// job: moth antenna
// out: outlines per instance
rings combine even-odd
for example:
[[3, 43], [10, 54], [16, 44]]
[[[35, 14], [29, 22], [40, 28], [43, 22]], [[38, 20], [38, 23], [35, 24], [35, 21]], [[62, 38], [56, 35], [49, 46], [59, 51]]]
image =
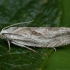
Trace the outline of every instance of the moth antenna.
[[33, 19], [32, 21], [26, 22], [24, 22], [13, 24], [3, 28], [2, 30], [4, 30], [12, 26], [13, 26], [25, 23], [30, 23], [34, 21]]

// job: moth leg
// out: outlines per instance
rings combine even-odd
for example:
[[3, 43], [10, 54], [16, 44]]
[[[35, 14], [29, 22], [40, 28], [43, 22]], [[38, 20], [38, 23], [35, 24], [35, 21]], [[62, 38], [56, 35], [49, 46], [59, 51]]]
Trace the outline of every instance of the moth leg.
[[9, 48], [8, 52], [10, 52], [11, 48], [10, 47], [10, 42], [11, 41], [7, 40]]
[[14, 41], [12, 43], [18, 46], [26, 48], [32, 51], [38, 53], [36, 51], [31, 48], [28, 47], [23, 44], [18, 43]]
[[36, 51], [31, 48], [30, 48], [26, 46], [23, 46], [26, 48], [36, 53], [38, 53]]
[[56, 48], [53, 48], [55, 51], [56, 53]]

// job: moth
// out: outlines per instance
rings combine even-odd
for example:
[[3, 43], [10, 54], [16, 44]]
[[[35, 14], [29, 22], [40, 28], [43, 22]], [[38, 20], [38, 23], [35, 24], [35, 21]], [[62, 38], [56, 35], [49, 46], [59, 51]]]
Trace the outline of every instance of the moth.
[[[70, 44], [70, 28], [62, 27], [16, 27], [14, 26], [18, 24], [14, 24], [15, 25], [11, 25], [4, 28], [2, 30], [0, 33], [0, 37], [3, 39], [4, 39], [8, 42], [9, 48], [9, 52], [10, 50], [10, 43], [14, 44], [18, 46], [26, 48], [35, 52], [37, 52], [30, 47], [34, 47], [47, 48], [54, 48], [56, 50], [55, 48], [61, 46], [65, 45]], [[19, 24], [21, 23], [17, 23]]]

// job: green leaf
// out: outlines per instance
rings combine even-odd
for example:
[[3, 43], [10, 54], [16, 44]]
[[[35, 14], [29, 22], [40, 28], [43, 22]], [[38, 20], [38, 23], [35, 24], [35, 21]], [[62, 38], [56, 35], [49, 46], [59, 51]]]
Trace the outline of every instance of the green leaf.
[[[32, 23], [28, 24], [23, 24], [23, 26], [31, 26], [35, 27], [44, 26], [42, 27], [48, 26], [52, 27], [53, 26], [57, 26], [55, 27], [61, 26], [60, 21], [61, 16], [62, 12], [61, 5], [61, 1], [59, 0], [0, 0], [0, 29], [9, 25], [21, 22], [26, 22], [24, 21], [28, 22], [34, 20]], [[66, 56], [70, 57], [69, 54], [69, 50], [70, 48], [66, 49], [65, 47], [64, 49], [62, 48], [58, 49], [57, 47], [57, 52], [55, 53], [53, 49], [41, 48], [31, 48], [38, 52], [39, 53], [35, 53], [27, 49], [16, 46], [12, 44], [11, 45], [11, 50], [10, 52], [6, 52], [8, 51], [8, 46], [6, 41], [0, 39], [0, 69], [3, 70], [16, 70], [14, 69], [19, 70], [50, 70], [54, 69], [54, 70], [58, 69], [58, 64], [59, 66], [59, 70], [64, 70], [65, 67], [61, 67], [64, 66], [63, 62], [65, 61], [66, 63]], [[69, 61], [68, 63], [69, 57], [66, 64], [69, 63]], [[64, 54], [67, 52], [67, 55]], [[61, 59], [64, 57], [64, 60]], [[68, 65], [65, 66], [67, 67], [70, 65], [66, 66]], [[61, 64], [59, 63], [60, 61], [61, 63]], [[60, 59], [57, 58], [59, 57]]]

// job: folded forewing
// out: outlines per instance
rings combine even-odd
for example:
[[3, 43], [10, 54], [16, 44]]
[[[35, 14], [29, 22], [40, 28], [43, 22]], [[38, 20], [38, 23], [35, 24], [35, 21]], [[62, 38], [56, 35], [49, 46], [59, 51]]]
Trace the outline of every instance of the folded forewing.
[[58, 28], [54, 27], [9, 27], [11, 28], [7, 29], [8, 33], [5, 34], [5, 35], [7, 39], [11, 40], [12, 43], [15, 42], [29, 46], [45, 47], [56, 47], [64, 44], [68, 44], [69, 42], [68, 43], [69, 39], [70, 29], [69, 28], [61, 27], [56, 27]]

